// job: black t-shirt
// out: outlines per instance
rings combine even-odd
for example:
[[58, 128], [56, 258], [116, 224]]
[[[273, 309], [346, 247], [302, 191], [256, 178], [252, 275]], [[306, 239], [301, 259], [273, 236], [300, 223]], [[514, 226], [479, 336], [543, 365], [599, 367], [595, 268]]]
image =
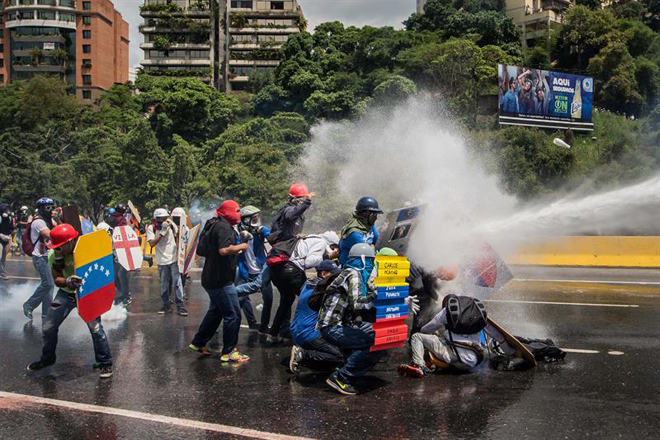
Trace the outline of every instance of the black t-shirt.
[[234, 231], [228, 222], [223, 218], [212, 227], [210, 239], [211, 252], [206, 258], [202, 274], [202, 287], [209, 289], [213, 289], [223, 287], [234, 282], [236, 273], [237, 259], [237, 255], [224, 256], [220, 256], [218, 252], [220, 248], [224, 248], [236, 244], [236, 239]]

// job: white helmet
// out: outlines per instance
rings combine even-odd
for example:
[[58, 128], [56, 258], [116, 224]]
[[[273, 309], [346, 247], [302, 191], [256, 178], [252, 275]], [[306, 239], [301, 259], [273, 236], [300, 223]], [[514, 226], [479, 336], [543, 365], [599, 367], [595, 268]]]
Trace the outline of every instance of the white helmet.
[[20, 210], [23, 211], [27, 211], [28, 209], [28, 207], [24, 205], [25, 206], [21, 206]]
[[165, 217], [169, 217], [169, 214], [167, 210], [163, 208], [159, 208], [154, 211], [153, 218]]
[[106, 222], [102, 222], [98, 224], [97, 227], [98, 230], [103, 230], [107, 232], [111, 229], [109, 224], [106, 223]]
[[182, 217], [182, 218], [186, 216], [185, 210], [183, 208], [179, 207], [177, 207], [171, 212], [172, 217]]

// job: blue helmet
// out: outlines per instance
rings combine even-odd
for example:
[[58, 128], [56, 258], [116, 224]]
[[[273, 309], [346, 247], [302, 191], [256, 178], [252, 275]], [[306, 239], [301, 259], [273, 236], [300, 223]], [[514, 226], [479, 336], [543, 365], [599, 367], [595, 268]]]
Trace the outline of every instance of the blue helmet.
[[45, 205], [54, 205], [54, 201], [52, 199], [45, 197], [43, 197], [36, 201], [37, 208]]
[[373, 212], [378, 214], [382, 214], [383, 212], [379, 207], [377, 200], [372, 197], [365, 196], [361, 198], [358, 202], [356, 206], [356, 212], [365, 212], [363, 211]]

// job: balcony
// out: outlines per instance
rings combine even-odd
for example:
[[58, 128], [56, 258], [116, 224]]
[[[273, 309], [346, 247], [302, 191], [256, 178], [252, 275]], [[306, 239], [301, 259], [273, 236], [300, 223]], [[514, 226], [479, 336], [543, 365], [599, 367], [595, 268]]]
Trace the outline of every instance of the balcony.
[[139, 63], [143, 66], [177, 66], [181, 65], [190, 66], [200, 66], [209, 67], [212, 65], [212, 61], [209, 59], [192, 59], [178, 58], [174, 59], [170, 58], [153, 58], [149, 59], [144, 59]]
[[13, 35], [12, 40], [16, 42], [51, 42], [65, 44], [65, 39], [62, 35], [58, 34], [56, 35], [37, 35], [39, 36], [31, 35]]
[[254, 26], [246, 26], [240, 28], [231, 26], [229, 30], [230, 34], [269, 34], [290, 35], [299, 33], [300, 31], [297, 27], [293, 26], [289, 27], [261, 26], [256, 27]]
[[60, 73], [64, 74], [66, 72], [66, 68], [61, 65], [39, 65], [35, 66], [31, 65], [20, 65], [12, 64], [12, 69], [17, 72], [33, 72], [40, 73], [49, 72]]
[[277, 67], [281, 61], [277, 60], [249, 60], [229, 59], [229, 66], [239, 66], [252, 67], [261, 66], [266, 67], [268, 66]]
[[278, 44], [266, 43], [239, 42], [231, 42], [229, 48], [236, 50], [261, 50], [259, 49], [268, 50], [279, 50], [286, 42], [275, 42]]
[[235, 83], [240, 83], [249, 82], [249, 76], [244, 75], [240, 75], [230, 74], [228, 77], [229, 81]]
[[[206, 42], [204, 43], [171, 43], [169, 50], [187, 50], [185, 49], [194, 50], [209, 50], [211, 46], [211, 42]], [[143, 43], [140, 45], [140, 49], [145, 50], [155, 50], [154, 43]]]

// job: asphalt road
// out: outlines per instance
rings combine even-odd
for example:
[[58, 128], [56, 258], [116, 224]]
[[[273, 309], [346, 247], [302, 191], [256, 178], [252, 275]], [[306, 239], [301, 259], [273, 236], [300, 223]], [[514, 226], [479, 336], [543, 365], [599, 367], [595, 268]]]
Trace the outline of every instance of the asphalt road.
[[500, 372], [484, 367], [472, 375], [432, 375], [421, 381], [397, 376], [395, 366], [408, 359], [406, 349], [391, 351], [389, 361], [379, 364], [360, 384], [360, 396], [343, 397], [327, 389], [324, 374], [307, 372], [295, 377], [279, 364], [291, 347], [272, 347], [242, 328], [239, 346], [251, 356], [251, 361], [236, 367], [224, 365], [214, 358], [202, 358], [187, 348], [209, 303], [196, 278], [189, 292], [189, 317], [156, 315], [159, 305], [156, 273], [145, 271], [130, 278], [134, 300], [125, 319], [103, 319], [115, 362], [115, 377], [102, 381], [91, 367], [94, 357], [88, 329], [78, 316], [70, 316], [60, 330], [57, 365], [37, 374], [26, 372], [25, 365], [39, 358], [41, 347], [40, 312], [30, 326], [19, 308], [36, 283], [34, 270], [27, 262], [13, 261], [7, 264], [12, 280], [0, 284], [0, 439], [100, 438], [172, 439], [283, 438], [290, 436], [327, 439], [414, 438], [562, 439], [567, 438], [657, 438], [660, 425], [660, 384], [656, 367], [660, 358], [660, 271], [646, 271], [513, 268], [518, 278], [488, 301], [489, 314], [516, 334], [553, 339], [560, 346], [571, 350], [563, 363], [543, 365], [527, 372]]

